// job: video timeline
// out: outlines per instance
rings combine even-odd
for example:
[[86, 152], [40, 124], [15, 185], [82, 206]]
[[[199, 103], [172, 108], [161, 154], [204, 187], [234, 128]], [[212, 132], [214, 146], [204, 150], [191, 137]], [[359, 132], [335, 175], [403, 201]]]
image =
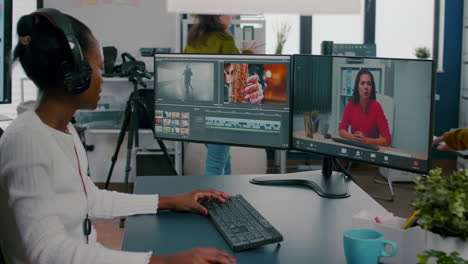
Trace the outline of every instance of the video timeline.
[[281, 121], [267, 120], [243, 119], [236, 118], [232, 118], [210, 117], [208, 115], [205, 119], [205, 124], [207, 128], [220, 129], [224, 129], [244, 131], [263, 132], [261, 133], [268, 132], [280, 133], [281, 129]]

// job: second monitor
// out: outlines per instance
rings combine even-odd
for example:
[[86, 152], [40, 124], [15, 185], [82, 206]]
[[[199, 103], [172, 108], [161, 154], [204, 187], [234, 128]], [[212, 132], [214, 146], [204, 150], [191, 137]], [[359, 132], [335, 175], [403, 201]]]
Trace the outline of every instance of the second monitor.
[[293, 135], [292, 148], [347, 159], [371, 163], [381, 166], [419, 173], [427, 173], [430, 167], [430, 155], [432, 136], [432, 119], [434, 91], [433, 87], [434, 77], [433, 61], [427, 60], [316, 56], [294, 56], [294, 64]]
[[184, 140], [211, 143], [247, 146], [281, 149], [288, 149], [290, 141], [290, 56], [242, 55], [178, 54], [155, 54], [155, 137], [163, 139]]

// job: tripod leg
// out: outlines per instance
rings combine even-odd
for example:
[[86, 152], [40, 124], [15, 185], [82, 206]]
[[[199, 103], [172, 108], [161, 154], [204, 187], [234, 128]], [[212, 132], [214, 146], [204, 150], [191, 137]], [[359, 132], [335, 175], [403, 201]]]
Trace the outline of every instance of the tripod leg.
[[[127, 140], [127, 149], [126, 162], [125, 173], [124, 188], [124, 192], [128, 194], [128, 182], [129, 176], [131, 169], [131, 160], [132, 150], [133, 146], [134, 132], [132, 128], [132, 124], [131, 124], [130, 125], [130, 127]], [[123, 216], [120, 220], [120, 228], [124, 228], [124, 225], [125, 219]], [[132, 123], [134, 121], [129, 122]]]
[[162, 150], [171, 169], [174, 175], [177, 175], [177, 171], [175, 169], [171, 159], [167, 151], [167, 149], [164, 142], [162, 140], [158, 139], [157, 141], [161, 150]]
[[[132, 169], [131, 166], [131, 161], [132, 151], [134, 143], [138, 148], [138, 111], [136, 102], [136, 98], [132, 98], [131, 101], [130, 112], [129, 117], [130, 115], [129, 128], [127, 142], [127, 151], [126, 162], [125, 173], [124, 192], [128, 194], [128, 185], [130, 173]], [[120, 218], [120, 227], [123, 228], [124, 226], [125, 218]]]
[[124, 113], [124, 117], [118, 139], [116, 148], [114, 153], [111, 159], [111, 166], [109, 170], [105, 185], [105, 189], [108, 189], [110, 181], [115, 164], [117, 160], [118, 154], [122, 143], [127, 129], [129, 124], [130, 118], [129, 105], [128, 102]]
[[128, 193], [128, 182], [131, 170], [132, 170], [131, 165], [131, 159], [132, 151], [134, 144], [134, 143], [137, 138], [138, 131], [138, 127], [136, 127], [137, 123], [137, 121], [133, 113], [131, 115], [130, 125], [128, 133], [127, 144], [127, 154], [125, 172], [125, 179], [124, 192]]

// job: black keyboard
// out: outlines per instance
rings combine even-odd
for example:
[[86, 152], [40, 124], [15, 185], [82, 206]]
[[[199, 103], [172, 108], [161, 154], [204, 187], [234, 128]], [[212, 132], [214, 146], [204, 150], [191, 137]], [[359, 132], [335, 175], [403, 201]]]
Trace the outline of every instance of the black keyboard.
[[378, 151], [379, 149], [379, 147], [374, 145], [367, 144], [358, 142], [345, 139], [341, 138], [333, 137], [332, 140], [337, 142], [345, 144], [354, 146], [371, 150]]
[[240, 195], [235, 195], [228, 198], [225, 203], [214, 200], [206, 201], [202, 203], [209, 211], [208, 215], [211, 220], [233, 251], [240, 251], [282, 241], [283, 237], [269, 222]]

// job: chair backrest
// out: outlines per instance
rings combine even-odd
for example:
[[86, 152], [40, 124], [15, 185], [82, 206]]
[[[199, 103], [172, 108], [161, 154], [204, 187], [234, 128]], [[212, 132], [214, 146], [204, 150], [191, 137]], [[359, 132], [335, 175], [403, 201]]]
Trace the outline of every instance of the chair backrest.
[[392, 97], [380, 94], [376, 94], [376, 99], [380, 104], [381, 105], [387, 119], [390, 133], [393, 137], [393, 130], [394, 120], [395, 110], [394, 101]]

